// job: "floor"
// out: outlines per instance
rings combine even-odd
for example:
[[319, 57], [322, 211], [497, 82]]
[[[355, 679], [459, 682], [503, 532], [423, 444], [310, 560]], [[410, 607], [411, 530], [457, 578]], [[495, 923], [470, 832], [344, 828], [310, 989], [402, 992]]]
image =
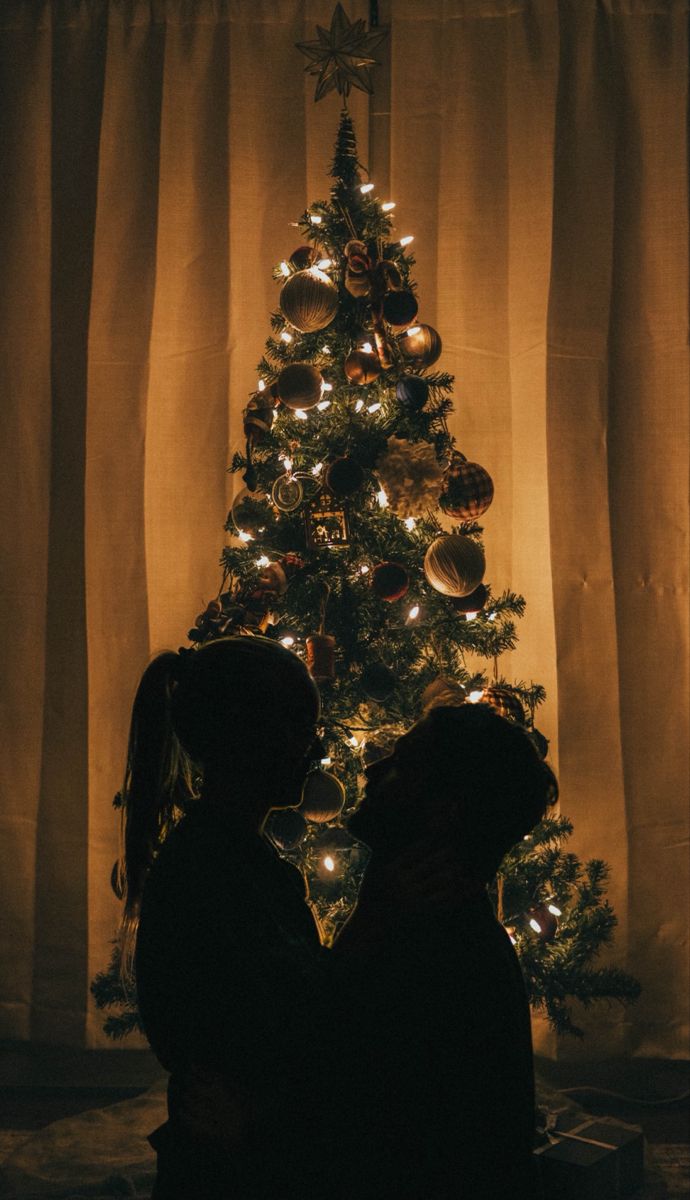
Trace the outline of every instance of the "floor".
[[[688, 1094], [690, 1063], [663, 1061], [556, 1064], [546, 1060], [537, 1060], [537, 1075], [550, 1088], [566, 1089], [564, 1093], [594, 1115], [605, 1114], [643, 1127], [654, 1169], [644, 1196], [650, 1200], [690, 1200], [690, 1098]], [[42, 1047], [16, 1043], [0, 1043], [0, 1162], [30, 1133], [58, 1120], [96, 1108], [102, 1108], [142, 1093], [163, 1075], [153, 1056], [144, 1051], [78, 1051], [63, 1047]]]

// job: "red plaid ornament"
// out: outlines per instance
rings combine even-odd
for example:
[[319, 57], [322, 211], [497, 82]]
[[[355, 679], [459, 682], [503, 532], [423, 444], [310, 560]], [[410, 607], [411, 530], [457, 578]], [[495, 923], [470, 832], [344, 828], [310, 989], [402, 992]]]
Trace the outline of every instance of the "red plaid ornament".
[[444, 487], [439, 500], [440, 506], [448, 515], [466, 520], [475, 519], [486, 511], [492, 502], [494, 491], [493, 481], [487, 471], [477, 463], [470, 462], [460, 453], [454, 452], [444, 478]]

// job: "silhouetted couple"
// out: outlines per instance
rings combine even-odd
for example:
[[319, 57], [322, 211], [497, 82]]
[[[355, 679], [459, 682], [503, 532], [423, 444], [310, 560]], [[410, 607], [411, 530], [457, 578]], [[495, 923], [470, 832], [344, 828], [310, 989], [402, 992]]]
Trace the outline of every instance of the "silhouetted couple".
[[[529, 1011], [518, 961], [506, 932], [494, 917], [486, 889], [506, 851], [538, 823], [556, 793], [555, 779], [524, 732], [483, 705], [433, 709], [396, 743], [392, 755], [368, 767], [366, 793], [349, 826], [373, 851], [355, 911], [331, 951], [321, 946], [300, 873], [279, 857], [261, 831], [271, 809], [298, 805], [305, 777], [321, 751], [316, 740], [319, 693], [299, 657], [267, 639], [238, 637], [218, 640], [192, 652], [159, 655], [144, 673], [135, 701], [125, 791], [125, 971], [135, 935], [139, 1009], [150, 1045], [169, 1074], [169, 1121], [151, 1137], [159, 1157], [155, 1200], [388, 1200], [533, 1200], [541, 1194], [533, 1173], [534, 1095]], [[204, 778], [196, 798], [195, 772]]]

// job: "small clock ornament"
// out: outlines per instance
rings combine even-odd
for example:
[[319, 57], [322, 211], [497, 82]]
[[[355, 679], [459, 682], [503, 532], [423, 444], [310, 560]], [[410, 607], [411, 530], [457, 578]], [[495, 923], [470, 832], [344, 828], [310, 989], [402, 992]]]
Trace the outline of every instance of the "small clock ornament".
[[286, 280], [281, 289], [279, 301], [280, 307], [286, 320], [301, 333], [310, 333], [323, 329], [333, 321], [338, 307], [338, 292], [332, 280], [322, 271], [315, 267], [305, 270], [297, 271]]
[[309, 821], [317, 823], [324, 823], [333, 820], [341, 813], [345, 800], [345, 789], [342, 783], [334, 774], [318, 769], [308, 775], [303, 788], [301, 804], [298, 811]]
[[485, 560], [483, 551], [476, 541], [464, 535], [456, 534], [444, 534], [435, 539], [427, 550], [424, 561], [424, 572], [428, 582], [436, 590], [446, 596], [463, 596], [472, 592], [481, 582], [485, 569]]
[[473, 520], [482, 515], [488, 508], [493, 500], [494, 492], [493, 482], [487, 471], [477, 463], [470, 462], [460, 453], [454, 451], [444, 478], [443, 490], [439, 498], [439, 506], [450, 516], [465, 520]]
[[519, 698], [509, 689], [496, 686], [490, 686], [484, 692], [481, 702], [491, 705], [502, 717], [523, 725], [525, 724], [525, 711]]
[[414, 326], [399, 338], [398, 344], [404, 358], [419, 368], [425, 368], [434, 364], [440, 356], [442, 351], [442, 343], [440, 335], [433, 327], [424, 324]]
[[429, 384], [422, 376], [408, 375], [399, 380], [396, 386], [396, 397], [401, 406], [413, 411], [421, 411], [427, 403], [429, 392]]
[[322, 397], [323, 379], [320, 371], [309, 363], [294, 363], [282, 368], [277, 380], [277, 387], [279, 398], [286, 407], [292, 410], [309, 410], [319, 403]]
[[371, 589], [381, 600], [392, 602], [402, 598], [408, 592], [410, 580], [408, 572], [402, 564], [390, 561], [384, 561], [374, 567], [369, 576]]

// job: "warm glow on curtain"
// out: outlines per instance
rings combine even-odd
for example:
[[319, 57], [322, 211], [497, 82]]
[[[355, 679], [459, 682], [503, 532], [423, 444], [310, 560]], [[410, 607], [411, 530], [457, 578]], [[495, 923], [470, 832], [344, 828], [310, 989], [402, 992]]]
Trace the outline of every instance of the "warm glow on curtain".
[[[0, 1036], [106, 1045], [88, 995], [89, 978], [106, 963], [118, 912], [108, 881], [118, 842], [111, 797], [119, 785], [133, 686], [152, 652], [180, 645], [195, 614], [214, 593], [231, 482], [226, 473], [275, 303], [271, 267], [295, 247], [290, 221], [324, 192], [338, 113], [333, 99], [315, 106], [295, 44], [329, 21], [332, 5], [314, 0], [5, 1], [0, 12], [0, 121], [4, 163], [0, 205], [2, 376], [3, 717]], [[456, 374], [454, 431], [464, 452], [486, 465], [496, 482], [496, 500], [484, 521], [491, 582], [523, 592], [529, 603], [511, 673], [544, 682], [550, 696], [540, 724], [557, 752], [563, 809], [576, 822], [575, 851], [609, 860], [619, 929], [612, 958], [639, 976], [645, 990], [636, 1008], [584, 1017], [590, 1051], [687, 1056], [688, 786], [688, 198], [687, 193], [688, 5], [681, 0], [393, 0], [380, 14], [390, 21], [390, 105], [384, 68], [372, 104], [357, 94], [351, 103], [363, 162], [371, 139], [373, 178], [397, 203], [400, 233], [414, 233], [422, 314], [445, 339], [443, 365]], [[358, 0], [347, 11], [366, 18], [369, 6]]]

